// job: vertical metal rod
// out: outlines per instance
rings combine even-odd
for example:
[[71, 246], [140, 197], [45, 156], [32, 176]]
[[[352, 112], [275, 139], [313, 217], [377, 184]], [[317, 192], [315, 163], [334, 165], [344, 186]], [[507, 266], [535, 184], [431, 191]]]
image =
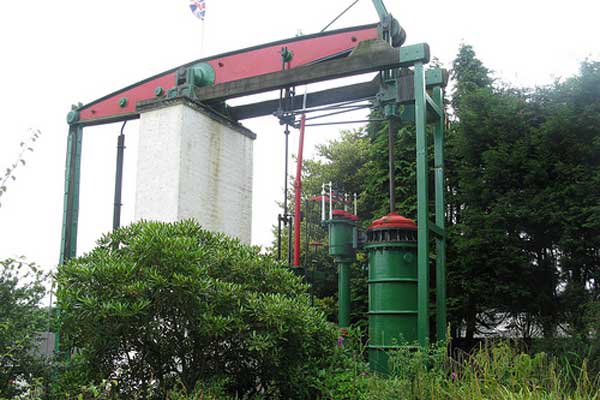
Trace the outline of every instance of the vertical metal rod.
[[287, 254], [287, 258], [288, 268], [291, 268], [292, 264], [292, 234], [293, 224], [296, 224], [295, 218], [291, 217], [293, 216], [288, 216], [288, 233], [287, 237], [288, 239]]
[[388, 144], [389, 150], [388, 155], [389, 177], [389, 192], [390, 212], [394, 212], [396, 207], [395, 206], [395, 182], [394, 151], [394, 146], [396, 137], [397, 127], [397, 122], [395, 118], [388, 119]]
[[289, 126], [286, 124], [284, 132], [285, 138], [285, 161], [284, 165], [285, 165], [284, 169], [285, 173], [284, 180], [284, 224], [287, 224], [288, 212], [288, 163], [289, 135], [290, 131], [289, 130]]
[[[435, 223], [444, 233], [444, 237], [436, 237], [436, 334], [438, 342], [445, 341], [446, 337], [447, 318], [446, 303], [446, 268], [445, 263], [446, 253], [445, 214], [444, 216], [445, 204], [444, 194], [445, 190], [444, 173], [444, 128], [445, 120], [443, 115], [438, 117], [435, 125], [434, 138], [434, 159], [435, 181]], [[433, 100], [440, 109], [444, 110], [442, 87], [433, 87]]]
[[358, 216], [357, 211], [357, 193], [355, 193], [353, 194], [354, 198], [354, 215]]
[[278, 213], [278, 221], [277, 240], [277, 260], [280, 261], [281, 259], [281, 244], [282, 228], [281, 224], [282, 220], [282, 215]]
[[325, 221], [326, 217], [324, 216], [326, 215], [325, 212], [325, 198], [326, 194], [325, 189], [325, 183], [322, 184], [321, 199], [321, 221]]
[[302, 171], [303, 151], [304, 141], [305, 125], [306, 117], [303, 113], [300, 120], [300, 127], [296, 175], [294, 183], [295, 208], [294, 209], [294, 253], [293, 266], [296, 268], [300, 266], [300, 239], [301, 217], [300, 219], [301, 211], [301, 198], [302, 182], [301, 177]]
[[333, 192], [332, 187], [332, 183], [330, 180], [329, 185], [329, 218], [331, 221], [332, 217], [332, 213], [333, 209], [332, 200]]
[[418, 246], [417, 258], [418, 272], [418, 303], [417, 332], [418, 340], [421, 346], [426, 346], [428, 342], [429, 330], [429, 267], [428, 218], [428, 177], [426, 119], [425, 80], [423, 64], [419, 61], [414, 67], [415, 118], [416, 132], [417, 199], [417, 214], [418, 230], [417, 234]]
[[124, 129], [127, 121], [124, 121], [117, 141], [117, 154], [116, 161], [115, 184], [114, 199], [113, 222], [113, 231], [120, 227], [122, 200], [122, 191], [123, 169], [123, 165], [125, 142]]

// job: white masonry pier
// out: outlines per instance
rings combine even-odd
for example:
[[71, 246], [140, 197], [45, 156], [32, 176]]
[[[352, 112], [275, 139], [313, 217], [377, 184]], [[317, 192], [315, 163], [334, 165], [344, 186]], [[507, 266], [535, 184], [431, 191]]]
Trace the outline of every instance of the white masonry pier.
[[139, 110], [141, 114], [136, 185], [135, 219], [170, 221], [195, 218], [204, 228], [238, 238], [245, 243], [251, 243], [253, 164], [253, 142], [257, 135], [237, 123], [217, 114], [184, 97], [146, 105]]

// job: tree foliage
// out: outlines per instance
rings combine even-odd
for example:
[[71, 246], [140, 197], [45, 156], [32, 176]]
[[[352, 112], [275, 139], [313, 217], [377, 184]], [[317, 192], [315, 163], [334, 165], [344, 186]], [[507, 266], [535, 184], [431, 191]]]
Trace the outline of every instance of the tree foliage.
[[[600, 62], [583, 62], [579, 74], [549, 86], [533, 89], [521, 89], [498, 84], [489, 69], [477, 58], [472, 46], [461, 45], [453, 65], [452, 76], [451, 120], [448, 127], [446, 149], [448, 301], [450, 319], [455, 337], [463, 334], [470, 338], [479, 332], [493, 331], [505, 325], [527, 337], [541, 333], [548, 337], [560, 331], [586, 336], [585, 305], [599, 299], [600, 276]], [[359, 192], [359, 218], [364, 229], [372, 220], [388, 213], [387, 122], [373, 122], [365, 129], [342, 133], [341, 138], [318, 148], [318, 159], [306, 161], [304, 187], [313, 194], [317, 194], [321, 183], [331, 181], [348, 190]], [[400, 127], [395, 146], [395, 162], [397, 211], [411, 218], [416, 217], [415, 135], [411, 124]]]
[[304, 398], [314, 393], [314, 370], [326, 362], [335, 344], [335, 333], [320, 311], [310, 306], [306, 287], [299, 278], [269, 257], [261, 254], [258, 249], [222, 235], [208, 232], [191, 220], [174, 223], [139, 222], [104, 236], [93, 251], [60, 267], [57, 278], [60, 286], [58, 296], [63, 331], [67, 346], [77, 349], [92, 380], [96, 382], [106, 379], [117, 382], [116, 389], [121, 396], [137, 396], [144, 394], [161, 397], [179, 384], [191, 393], [199, 383], [223, 382], [227, 392], [241, 397], [259, 394], [274, 398]]

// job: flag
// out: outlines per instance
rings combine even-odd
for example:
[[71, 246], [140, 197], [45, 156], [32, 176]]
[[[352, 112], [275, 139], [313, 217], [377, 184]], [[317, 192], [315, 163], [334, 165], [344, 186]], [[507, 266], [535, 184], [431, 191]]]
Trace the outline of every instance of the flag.
[[193, 14], [198, 18], [204, 21], [206, 10], [205, 0], [190, 0], [190, 4], [189, 6]]

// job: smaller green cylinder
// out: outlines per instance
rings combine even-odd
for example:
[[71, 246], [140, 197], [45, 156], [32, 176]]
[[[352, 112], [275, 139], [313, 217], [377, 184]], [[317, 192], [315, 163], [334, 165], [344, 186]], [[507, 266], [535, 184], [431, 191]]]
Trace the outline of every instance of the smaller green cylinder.
[[357, 217], [354, 215], [342, 210], [333, 210], [331, 219], [325, 222], [329, 225], [329, 252], [334, 258], [335, 263], [337, 264], [338, 280], [338, 324], [340, 328], [347, 328], [350, 324], [351, 299], [350, 276], [350, 270], [351, 264], [355, 261], [356, 247], [356, 223]]

